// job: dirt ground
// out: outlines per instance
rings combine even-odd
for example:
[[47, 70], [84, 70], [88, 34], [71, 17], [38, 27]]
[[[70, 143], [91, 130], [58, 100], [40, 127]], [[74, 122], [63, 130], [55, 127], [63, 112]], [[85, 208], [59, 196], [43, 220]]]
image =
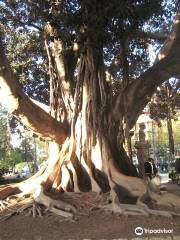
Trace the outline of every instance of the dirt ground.
[[180, 239], [180, 218], [175, 217], [172, 219], [161, 217], [156, 217], [128, 216], [114, 216], [109, 213], [101, 213], [97, 211], [92, 213], [89, 217], [83, 217], [74, 223], [66, 222], [61, 222], [59, 216], [50, 216], [41, 218], [37, 218], [22, 216], [17, 216], [13, 217], [7, 221], [0, 224], [0, 240], [48, 240], [71, 239], [78, 239], [76, 240], [85, 239], [130, 239], [138, 237], [135, 233], [135, 228], [140, 227], [150, 229], [162, 229], [173, 230], [173, 234], [143, 234], [140, 239], [143, 237], [147, 238], [154, 237], [161, 237], [164, 239], [174, 236], [176, 236], [176, 240]]
[[[90, 211], [88, 215], [79, 217], [75, 222], [62, 221], [62, 218], [54, 215], [34, 218], [32, 216], [16, 215], [7, 220], [0, 223], [0, 240], [47, 240], [76, 239], [78, 240], [83, 239], [145, 239], [171, 239], [180, 240], [180, 217], [169, 218], [160, 216], [152, 216], [148, 217], [144, 216], [121, 216], [116, 214], [114, 215], [109, 212], [104, 212], [101, 210]], [[180, 188], [170, 185], [169, 192], [176, 192], [176, 194], [180, 194]], [[135, 229], [138, 227], [143, 228], [143, 234], [139, 236], [135, 234]], [[166, 231], [166, 233], [149, 233], [155, 230]]]

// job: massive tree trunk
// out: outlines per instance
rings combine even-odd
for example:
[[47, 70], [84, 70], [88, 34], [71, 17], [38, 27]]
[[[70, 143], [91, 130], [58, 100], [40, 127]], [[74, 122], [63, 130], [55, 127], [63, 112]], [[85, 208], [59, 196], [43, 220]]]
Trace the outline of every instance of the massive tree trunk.
[[[98, 45], [98, 48], [87, 47], [80, 56], [78, 71], [78, 76], [76, 80], [76, 87], [73, 93], [66, 77], [68, 75], [65, 68], [65, 61], [59, 52], [62, 46], [60, 41], [55, 40], [52, 49], [48, 50], [49, 55], [50, 67], [52, 71], [57, 71], [57, 78], [53, 78], [53, 74], [51, 73], [52, 80], [51, 89], [53, 93], [51, 97], [51, 109], [52, 121], [56, 120], [56, 125], [59, 126], [57, 133], [59, 137], [53, 137], [51, 142], [49, 142], [49, 159], [46, 167], [30, 179], [20, 184], [1, 189], [0, 198], [3, 199], [12, 194], [20, 192], [26, 193], [33, 193], [39, 184], [42, 184], [45, 190], [50, 191], [84, 191], [107, 192], [111, 190], [116, 191], [121, 197], [124, 196], [124, 189], [122, 196], [120, 191], [117, 186], [127, 187], [127, 192], [130, 191], [130, 195], [137, 198], [146, 192], [146, 187], [140, 179], [136, 179], [138, 187], [134, 184], [130, 185], [131, 177], [126, 177], [126, 175], [136, 176], [136, 170], [132, 165], [123, 147], [123, 142], [124, 136], [122, 128], [119, 134], [119, 122], [112, 122], [113, 118], [111, 110], [112, 104], [109, 95], [109, 91], [105, 76], [102, 52], [102, 47]], [[2, 52], [4, 62], [1, 64], [6, 65], [2, 74], [2, 80], [4, 85], [8, 84], [17, 91], [18, 90], [24, 98], [28, 98], [21, 91], [19, 86], [15, 86], [11, 78], [16, 79], [11, 71], [4, 54]], [[18, 102], [12, 113], [16, 114], [17, 109], [21, 107], [19, 101], [15, 101]], [[11, 95], [11, 90], [7, 94], [13, 103], [15, 97]], [[124, 120], [124, 111], [122, 108], [122, 117], [120, 120], [121, 127]], [[65, 131], [66, 133], [66, 140], [61, 144]], [[58, 106], [59, 100], [63, 101], [63, 106]], [[63, 114], [58, 116], [57, 112], [61, 109]], [[48, 128], [49, 136], [51, 136], [51, 130]], [[32, 113], [31, 109], [26, 109], [29, 113]], [[47, 117], [43, 112], [45, 121]], [[66, 123], [60, 123], [59, 120], [60, 120]], [[21, 119], [23, 122], [23, 117], [21, 114]], [[58, 132], [62, 131], [62, 134], [58, 134]], [[23, 105], [27, 103], [24, 100]], [[52, 50], [53, 54], [49, 54]], [[40, 120], [37, 124], [41, 124]], [[70, 131], [67, 126], [70, 126]], [[7, 81], [11, 82], [10, 85]]]

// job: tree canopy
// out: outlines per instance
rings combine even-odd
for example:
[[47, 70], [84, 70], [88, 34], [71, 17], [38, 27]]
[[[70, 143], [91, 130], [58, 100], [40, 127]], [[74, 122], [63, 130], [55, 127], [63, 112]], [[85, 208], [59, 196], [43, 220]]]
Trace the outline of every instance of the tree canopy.
[[161, 125], [161, 120], [166, 120], [167, 118], [177, 120], [177, 113], [179, 112], [180, 108], [180, 95], [179, 91], [180, 87], [180, 82], [175, 79], [165, 82], [162, 86], [158, 87], [160, 88], [156, 91], [154, 99], [152, 99], [152, 100], [149, 106], [150, 106], [150, 112], [151, 118], [157, 122], [160, 127]]
[[[133, 85], [138, 76], [142, 75], [139, 81], [147, 87], [149, 81], [146, 76], [146, 70], [151, 66], [150, 62], [148, 49], [150, 44], [155, 45], [159, 48], [163, 43], [172, 29], [172, 20], [176, 13], [178, 6], [178, 1], [151, 1], [147, 0], [141, 1], [76, 1], [1, 1], [0, 6], [2, 14], [0, 18], [1, 24], [1, 29], [4, 33], [3, 41], [6, 45], [6, 52], [12, 68], [21, 82], [26, 93], [35, 99], [49, 103], [49, 79], [47, 48], [44, 46], [50, 47], [54, 39], [61, 39], [62, 43], [62, 53], [65, 57], [69, 75], [69, 79], [72, 79], [78, 65], [77, 60], [80, 54], [89, 42], [96, 48], [103, 46], [103, 56], [107, 74], [109, 75], [110, 94], [117, 93], [128, 86]], [[165, 69], [166, 61], [165, 60], [156, 63], [155, 66], [149, 69], [149, 74], [158, 76], [158, 79], [153, 78], [151, 86], [148, 87], [149, 95], [155, 90], [155, 87], [172, 75], [176, 75], [176, 69], [170, 74], [161, 78], [156, 72], [157, 66], [160, 73], [162, 64]], [[74, 79], [69, 81], [72, 92], [75, 84]], [[137, 119], [137, 114], [132, 114], [134, 119]], [[143, 106], [148, 102], [141, 101]], [[131, 126], [135, 123], [131, 118]], [[130, 105], [128, 111], [132, 111]], [[115, 110], [119, 107], [117, 103]], [[135, 85], [140, 88], [137, 82]], [[142, 108], [138, 110], [138, 115]]]
[[177, 120], [177, 112], [179, 111], [180, 107], [180, 95], [179, 90], [180, 82], [175, 79], [171, 79], [167, 81], [161, 86], [159, 88], [156, 92], [155, 99], [150, 104], [150, 117], [155, 120], [158, 124], [160, 126], [161, 126], [161, 122], [162, 120], [166, 120], [167, 124], [169, 141], [169, 148], [171, 159], [173, 158], [174, 152], [174, 142], [172, 126], [172, 119]]

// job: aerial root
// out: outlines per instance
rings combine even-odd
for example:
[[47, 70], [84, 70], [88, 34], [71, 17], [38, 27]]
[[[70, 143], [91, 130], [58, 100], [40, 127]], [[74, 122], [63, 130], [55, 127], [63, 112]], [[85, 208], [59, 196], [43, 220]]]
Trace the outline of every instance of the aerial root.
[[0, 203], [0, 211], [4, 211], [2, 210], [6, 209], [7, 204], [8, 206], [8, 201], [6, 200], [1, 200]]
[[61, 200], [57, 200], [53, 199], [50, 197], [44, 194], [43, 189], [44, 188], [40, 185], [37, 189], [33, 196], [35, 203], [41, 204], [45, 206], [47, 209], [49, 211], [55, 214], [63, 217], [68, 218], [72, 220], [76, 212], [76, 208], [72, 205]]
[[[34, 201], [32, 207], [32, 211], [31, 209], [32, 213], [32, 214], [34, 218], [38, 216], [37, 215], [41, 217], [43, 216], [43, 214], [41, 206], [39, 205]], [[31, 214], [30, 212], [29, 215]]]
[[4, 200], [0, 201], [0, 213], [2, 217], [0, 215], [0, 221], [4, 221], [12, 216], [17, 215], [23, 213], [28, 216], [32, 215], [33, 217], [37, 217], [37, 216], [41, 217], [46, 214], [51, 213], [67, 219], [65, 220], [74, 221], [75, 219], [74, 215], [76, 212], [76, 208], [72, 205], [61, 200], [55, 200], [44, 194], [42, 186], [39, 186], [33, 196], [29, 195], [19, 194], [11, 196]]
[[40, 205], [37, 205], [32, 199], [30, 200], [29, 201], [29, 202], [25, 204], [23, 202], [23, 207], [21, 204], [21, 207], [19, 206], [13, 209], [7, 206], [6, 207], [6, 208], [2, 210], [6, 210], [7, 214], [6, 213], [0, 218], [0, 222], [4, 221], [15, 215], [18, 215], [23, 213], [28, 216], [33, 215], [31, 216], [35, 217], [39, 216], [42, 217], [43, 213], [43, 211]]

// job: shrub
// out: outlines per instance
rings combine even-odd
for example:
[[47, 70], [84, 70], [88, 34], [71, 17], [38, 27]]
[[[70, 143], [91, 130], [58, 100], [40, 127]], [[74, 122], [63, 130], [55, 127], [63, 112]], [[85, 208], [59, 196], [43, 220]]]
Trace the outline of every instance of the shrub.
[[169, 178], [171, 179], [175, 179], [176, 175], [176, 173], [173, 169], [169, 174]]

